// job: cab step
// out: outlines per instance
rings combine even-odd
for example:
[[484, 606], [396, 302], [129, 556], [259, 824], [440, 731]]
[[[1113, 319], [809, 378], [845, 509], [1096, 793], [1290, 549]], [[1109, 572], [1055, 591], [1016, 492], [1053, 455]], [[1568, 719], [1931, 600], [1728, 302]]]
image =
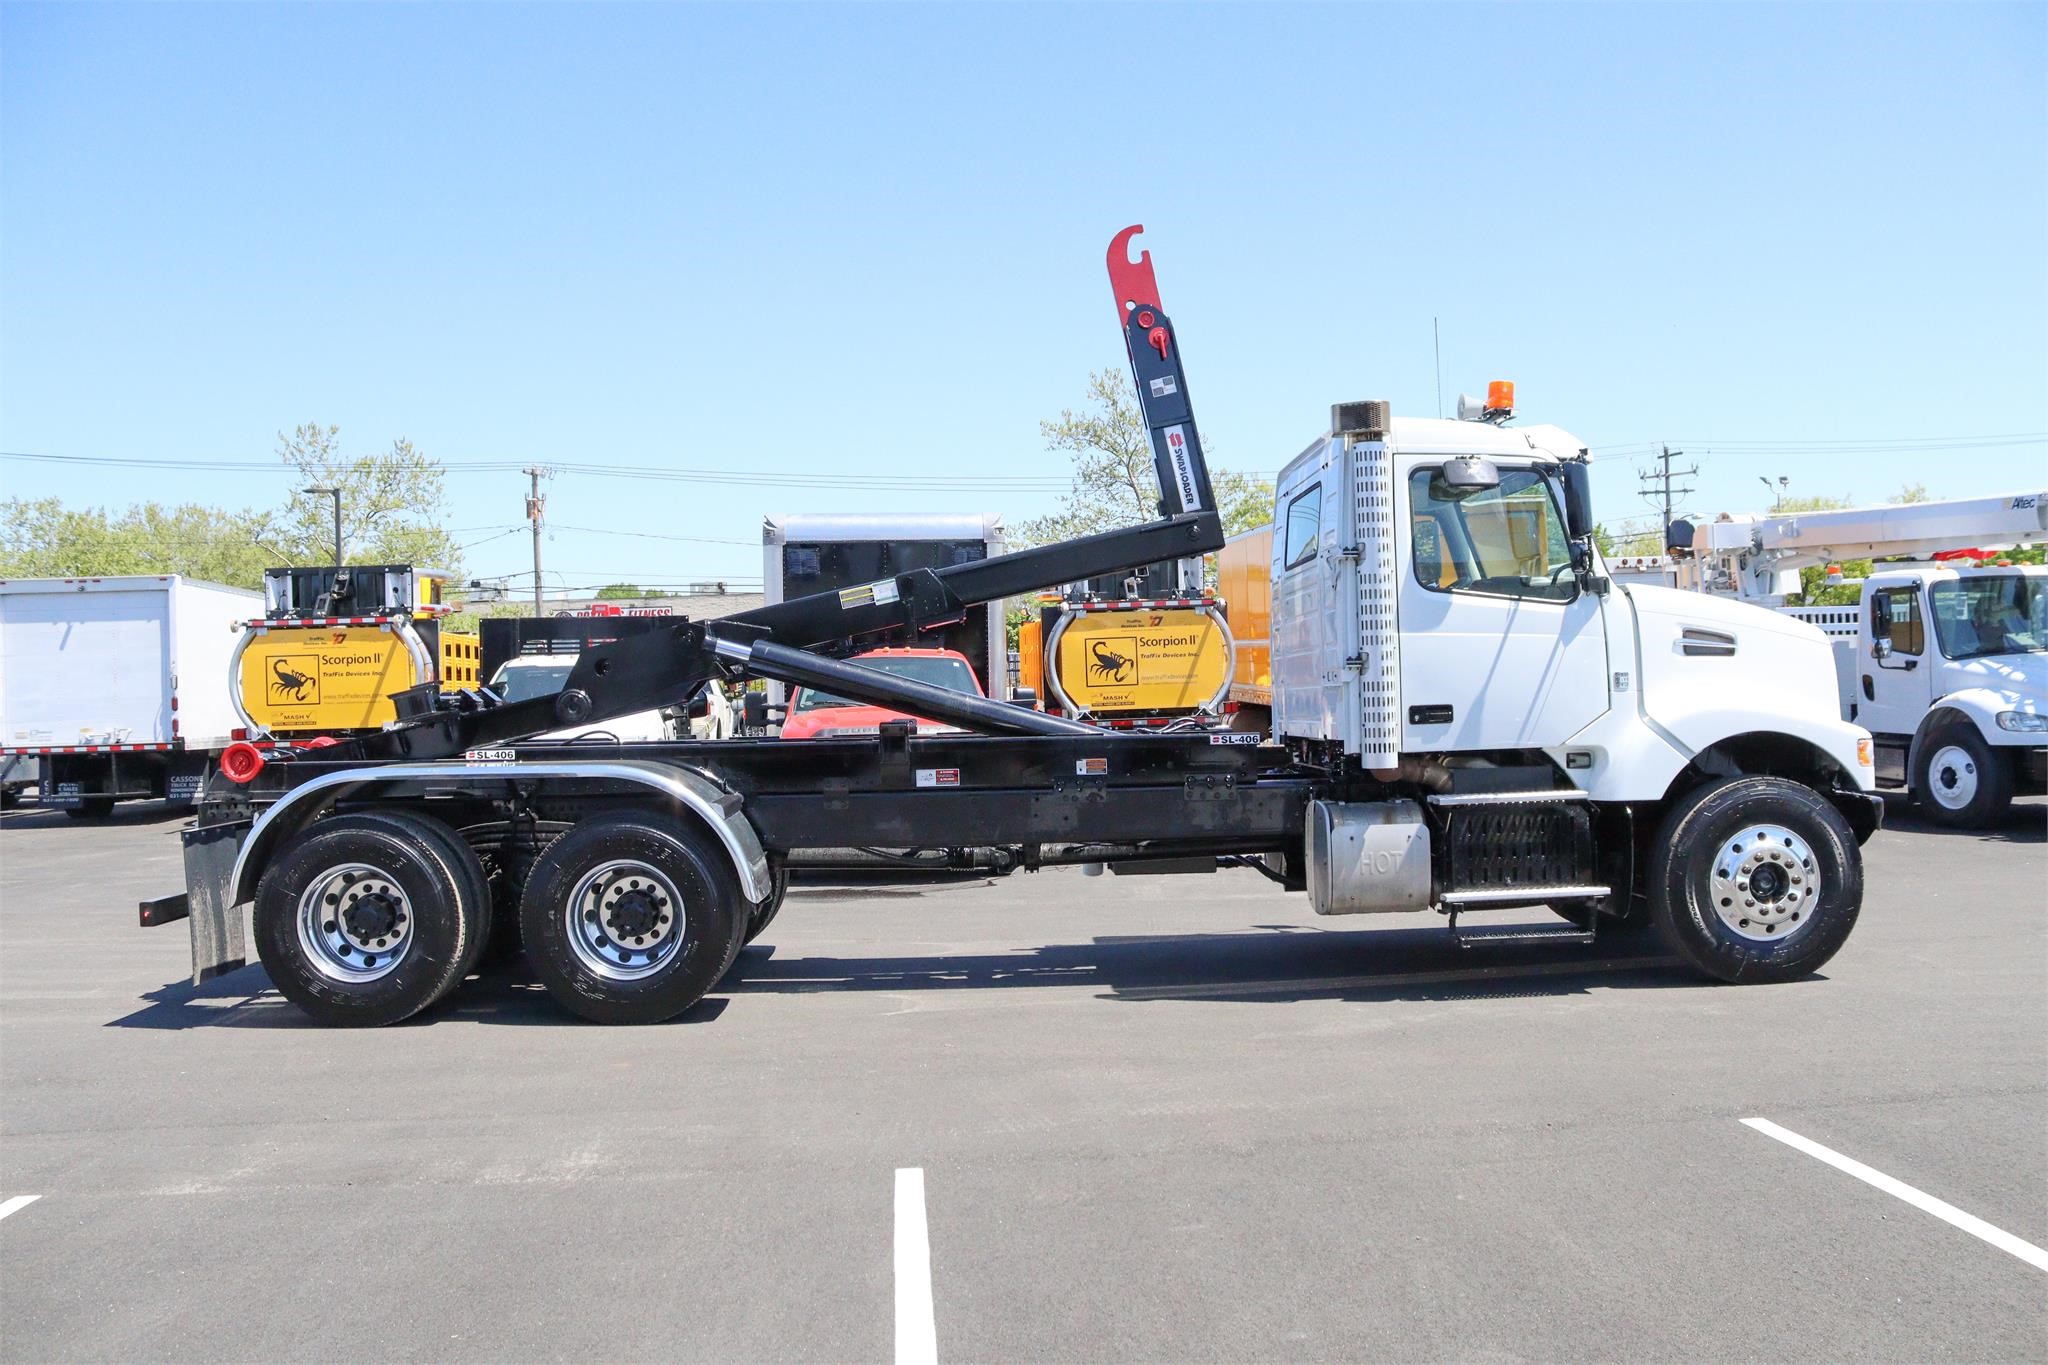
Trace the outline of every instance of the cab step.
[[1504, 943], [1547, 942], [1574, 942], [1590, 944], [1596, 941], [1597, 919], [1589, 922], [1589, 928], [1583, 929], [1568, 923], [1561, 923], [1555, 926], [1537, 925], [1461, 926], [1452, 921], [1451, 932], [1461, 948], [1469, 949], [1478, 946]]

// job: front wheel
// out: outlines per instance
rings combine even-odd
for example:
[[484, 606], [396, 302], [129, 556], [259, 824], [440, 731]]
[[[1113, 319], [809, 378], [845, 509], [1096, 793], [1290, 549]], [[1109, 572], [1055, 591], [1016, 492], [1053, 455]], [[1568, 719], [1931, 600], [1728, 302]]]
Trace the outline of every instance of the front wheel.
[[1985, 742], [1972, 724], [1947, 724], [1923, 740], [1914, 770], [1912, 792], [1931, 821], [1951, 828], [1980, 828], [1996, 823], [2010, 806], [2014, 786], [2012, 770], [2006, 756]]
[[1682, 797], [1668, 813], [1653, 843], [1648, 872], [1652, 916], [1672, 949], [1699, 972], [1725, 982], [1774, 983], [1810, 974], [1827, 962], [1844, 944], [1860, 912], [1863, 873], [1852, 830], [1831, 802], [1803, 784], [1773, 777], [1739, 777], [1712, 784]]
[[603, 1023], [654, 1023], [673, 1017], [697, 1002], [727, 970], [740, 945], [749, 910], [729, 860], [693, 829], [661, 826], [634, 817], [611, 815], [584, 820], [554, 842], [535, 860], [521, 898], [521, 932], [530, 964], [556, 1002], [581, 1017]]

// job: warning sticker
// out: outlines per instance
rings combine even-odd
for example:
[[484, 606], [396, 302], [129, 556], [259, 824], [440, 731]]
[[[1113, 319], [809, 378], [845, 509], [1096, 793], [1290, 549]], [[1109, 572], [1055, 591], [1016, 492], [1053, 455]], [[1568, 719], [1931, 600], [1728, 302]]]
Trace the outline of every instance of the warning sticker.
[[1148, 386], [1153, 397], [1164, 397], [1177, 392], [1177, 384], [1172, 376], [1163, 376], [1151, 379]]
[[921, 788], [934, 787], [954, 787], [960, 784], [960, 770], [956, 768], [943, 768], [939, 769], [918, 769], [915, 774], [916, 786]]
[[841, 610], [851, 610], [868, 606], [892, 604], [899, 600], [900, 594], [896, 582], [891, 578], [840, 590], [839, 594]]
[[1106, 756], [1079, 759], [1076, 763], [1075, 768], [1077, 776], [1107, 776], [1108, 764]]

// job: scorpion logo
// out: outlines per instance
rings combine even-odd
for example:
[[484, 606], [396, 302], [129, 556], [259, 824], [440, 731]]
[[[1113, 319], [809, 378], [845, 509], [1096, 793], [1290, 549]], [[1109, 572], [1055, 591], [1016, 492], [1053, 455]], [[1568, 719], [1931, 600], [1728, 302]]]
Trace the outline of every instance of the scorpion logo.
[[1090, 680], [1096, 682], [1120, 683], [1125, 681], [1133, 663], [1132, 659], [1109, 649], [1099, 640], [1090, 642], [1087, 672]]
[[306, 701], [308, 691], [316, 680], [312, 677], [287, 668], [284, 659], [273, 659], [270, 689], [274, 699], [284, 695], [295, 701]]

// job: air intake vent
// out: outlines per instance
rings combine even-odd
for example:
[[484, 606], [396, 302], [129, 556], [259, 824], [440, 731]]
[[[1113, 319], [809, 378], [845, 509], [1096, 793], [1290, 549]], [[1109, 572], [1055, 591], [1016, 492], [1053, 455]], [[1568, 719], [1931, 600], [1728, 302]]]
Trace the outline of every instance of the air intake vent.
[[1686, 656], [1731, 657], [1738, 651], [1735, 636], [1724, 632], [1698, 627], [1682, 627], [1678, 648]]
[[1332, 435], [1353, 436], [1375, 439], [1383, 435], [1390, 423], [1390, 402], [1386, 400], [1368, 400], [1332, 405]]

